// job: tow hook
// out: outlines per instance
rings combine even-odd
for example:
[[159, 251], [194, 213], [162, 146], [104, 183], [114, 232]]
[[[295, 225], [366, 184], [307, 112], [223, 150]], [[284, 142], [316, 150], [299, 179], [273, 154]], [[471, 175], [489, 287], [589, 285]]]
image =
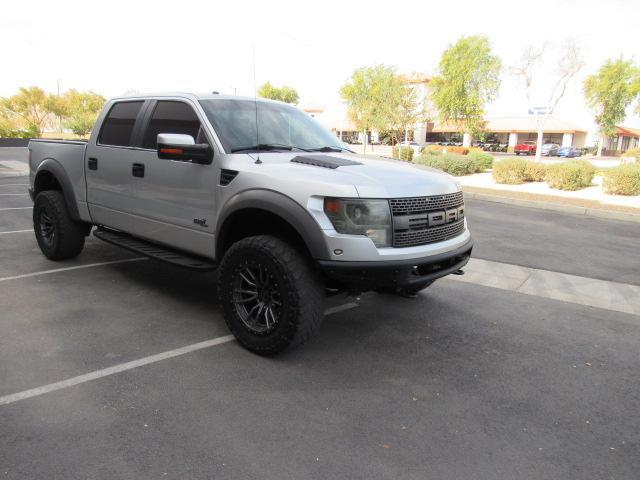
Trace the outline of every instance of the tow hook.
[[463, 275], [466, 273], [461, 269], [458, 270], [452, 273], [455, 275]]

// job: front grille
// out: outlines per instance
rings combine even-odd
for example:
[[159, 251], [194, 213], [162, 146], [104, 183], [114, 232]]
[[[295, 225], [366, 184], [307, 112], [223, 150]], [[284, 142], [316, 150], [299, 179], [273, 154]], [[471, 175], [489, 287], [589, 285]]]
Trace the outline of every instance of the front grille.
[[443, 241], [460, 235], [464, 230], [464, 218], [455, 222], [449, 224], [427, 228], [419, 230], [409, 230], [401, 232], [394, 232], [393, 243], [393, 247], [407, 247]]
[[[394, 218], [393, 241], [393, 247], [408, 247], [444, 241], [464, 233], [464, 202], [462, 191], [451, 194], [423, 197], [391, 199], [390, 203], [392, 214]], [[435, 224], [437, 218], [439, 225], [429, 225], [433, 220]], [[442, 224], [443, 216], [448, 223]]]
[[418, 214], [436, 210], [443, 210], [448, 208], [457, 207], [463, 204], [463, 193], [460, 191], [455, 193], [442, 195], [425, 197], [403, 198], [391, 199], [390, 202], [392, 213], [394, 215], [407, 215]]

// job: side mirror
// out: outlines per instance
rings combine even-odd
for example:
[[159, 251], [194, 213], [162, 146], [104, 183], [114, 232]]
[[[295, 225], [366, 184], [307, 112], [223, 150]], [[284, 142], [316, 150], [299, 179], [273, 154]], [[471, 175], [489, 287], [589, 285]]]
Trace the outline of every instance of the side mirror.
[[157, 139], [157, 150], [158, 158], [163, 159], [189, 162], [200, 164], [211, 164], [213, 157], [213, 150], [209, 144], [196, 144], [193, 137], [189, 135], [179, 134], [158, 134]]

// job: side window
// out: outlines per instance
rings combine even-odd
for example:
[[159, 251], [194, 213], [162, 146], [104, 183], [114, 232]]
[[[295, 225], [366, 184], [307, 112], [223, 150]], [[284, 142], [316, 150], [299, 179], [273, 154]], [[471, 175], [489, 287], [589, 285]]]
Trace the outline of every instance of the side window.
[[98, 144], [117, 146], [129, 146], [131, 143], [131, 138], [136, 118], [143, 104], [142, 100], [133, 102], [120, 102], [113, 105], [103, 123], [98, 140]]
[[[185, 103], [176, 101], [158, 101], [151, 118], [143, 139], [143, 148], [152, 149], [157, 148], [157, 135], [162, 133], [185, 134], [190, 135], [198, 142], [201, 125], [199, 120], [192, 107]], [[206, 137], [200, 135], [200, 139], [204, 143]]]

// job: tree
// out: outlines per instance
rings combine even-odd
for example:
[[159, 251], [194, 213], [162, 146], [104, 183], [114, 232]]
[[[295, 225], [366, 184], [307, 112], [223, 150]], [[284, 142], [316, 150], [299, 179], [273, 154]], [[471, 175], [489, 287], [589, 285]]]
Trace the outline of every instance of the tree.
[[51, 100], [52, 97], [44, 92], [44, 90], [38, 87], [21, 87], [16, 95], [6, 98], [0, 98], [0, 113], [5, 119], [18, 118], [24, 122], [27, 131], [31, 132], [35, 136], [39, 136], [49, 119]]
[[85, 136], [90, 132], [106, 100], [103, 96], [91, 91], [85, 92], [79, 92], [73, 89], [61, 95], [57, 96], [52, 96], [48, 104], [50, 111], [63, 119], [63, 125], [77, 135]]
[[596, 121], [599, 126], [601, 138], [598, 147], [598, 155], [601, 156], [604, 138], [613, 135], [617, 124], [623, 121], [626, 117], [626, 109], [640, 93], [640, 69], [634, 65], [632, 61], [620, 58], [616, 60], [607, 60], [600, 68], [597, 73], [588, 76], [585, 80], [583, 86], [585, 96], [588, 106], [596, 112]]
[[[511, 70], [524, 81], [527, 103], [530, 108], [532, 90], [537, 89], [546, 102], [544, 113], [537, 115], [536, 127], [537, 133], [536, 162], [541, 159], [542, 146], [543, 142], [544, 125], [564, 96], [571, 81], [583, 67], [584, 63], [579, 46], [570, 39], [556, 47], [545, 44], [538, 47], [534, 46], [529, 46], [525, 48], [519, 61]], [[550, 63], [555, 64], [554, 72], [540, 72], [539, 68], [545, 59]], [[556, 56], [549, 50], [556, 50]], [[548, 84], [548, 89], [544, 88]]]
[[347, 105], [347, 112], [350, 119], [365, 135], [364, 150], [366, 151], [368, 132], [373, 129], [380, 131], [388, 130], [394, 125], [394, 116], [397, 112], [396, 108], [403, 93], [403, 85], [397, 76], [394, 68], [380, 65], [369, 67], [362, 67], [354, 71], [349, 81], [340, 89], [340, 94]]
[[418, 92], [414, 86], [406, 84], [402, 84], [399, 88], [399, 95], [394, 95], [396, 101], [396, 105], [390, 105], [393, 125], [393, 129], [391, 132], [392, 137], [397, 141], [399, 136], [404, 136], [404, 140], [408, 141], [408, 130], [420, 122], [425, 122], [428, 116], [424, 105], [419, 96]]
[[292, 104], [298, 104], [299, 98], [297, 91], [291, 87], [286, 86], [278, 87], [271, 85], [270, 82], [267, 82], [261, 86], [258, 91], [258, 96], [269, 99], [276, 100]]
[[469, 36], [460, 38], [454, 45], [449, 46], [443, 53], [439, 65], [439, 75], [433, 78], [430, 84], [432, 101], [439, 112], [440, 118], [443, 122], [452, 122], [459, 126], [464, 133], [478, 134], [484, 127], [483, 117], [485, 105], [495, 99], [499, 91], [500, 83], [501, 60], [493, 54], [489, 40], [484, 36]]

